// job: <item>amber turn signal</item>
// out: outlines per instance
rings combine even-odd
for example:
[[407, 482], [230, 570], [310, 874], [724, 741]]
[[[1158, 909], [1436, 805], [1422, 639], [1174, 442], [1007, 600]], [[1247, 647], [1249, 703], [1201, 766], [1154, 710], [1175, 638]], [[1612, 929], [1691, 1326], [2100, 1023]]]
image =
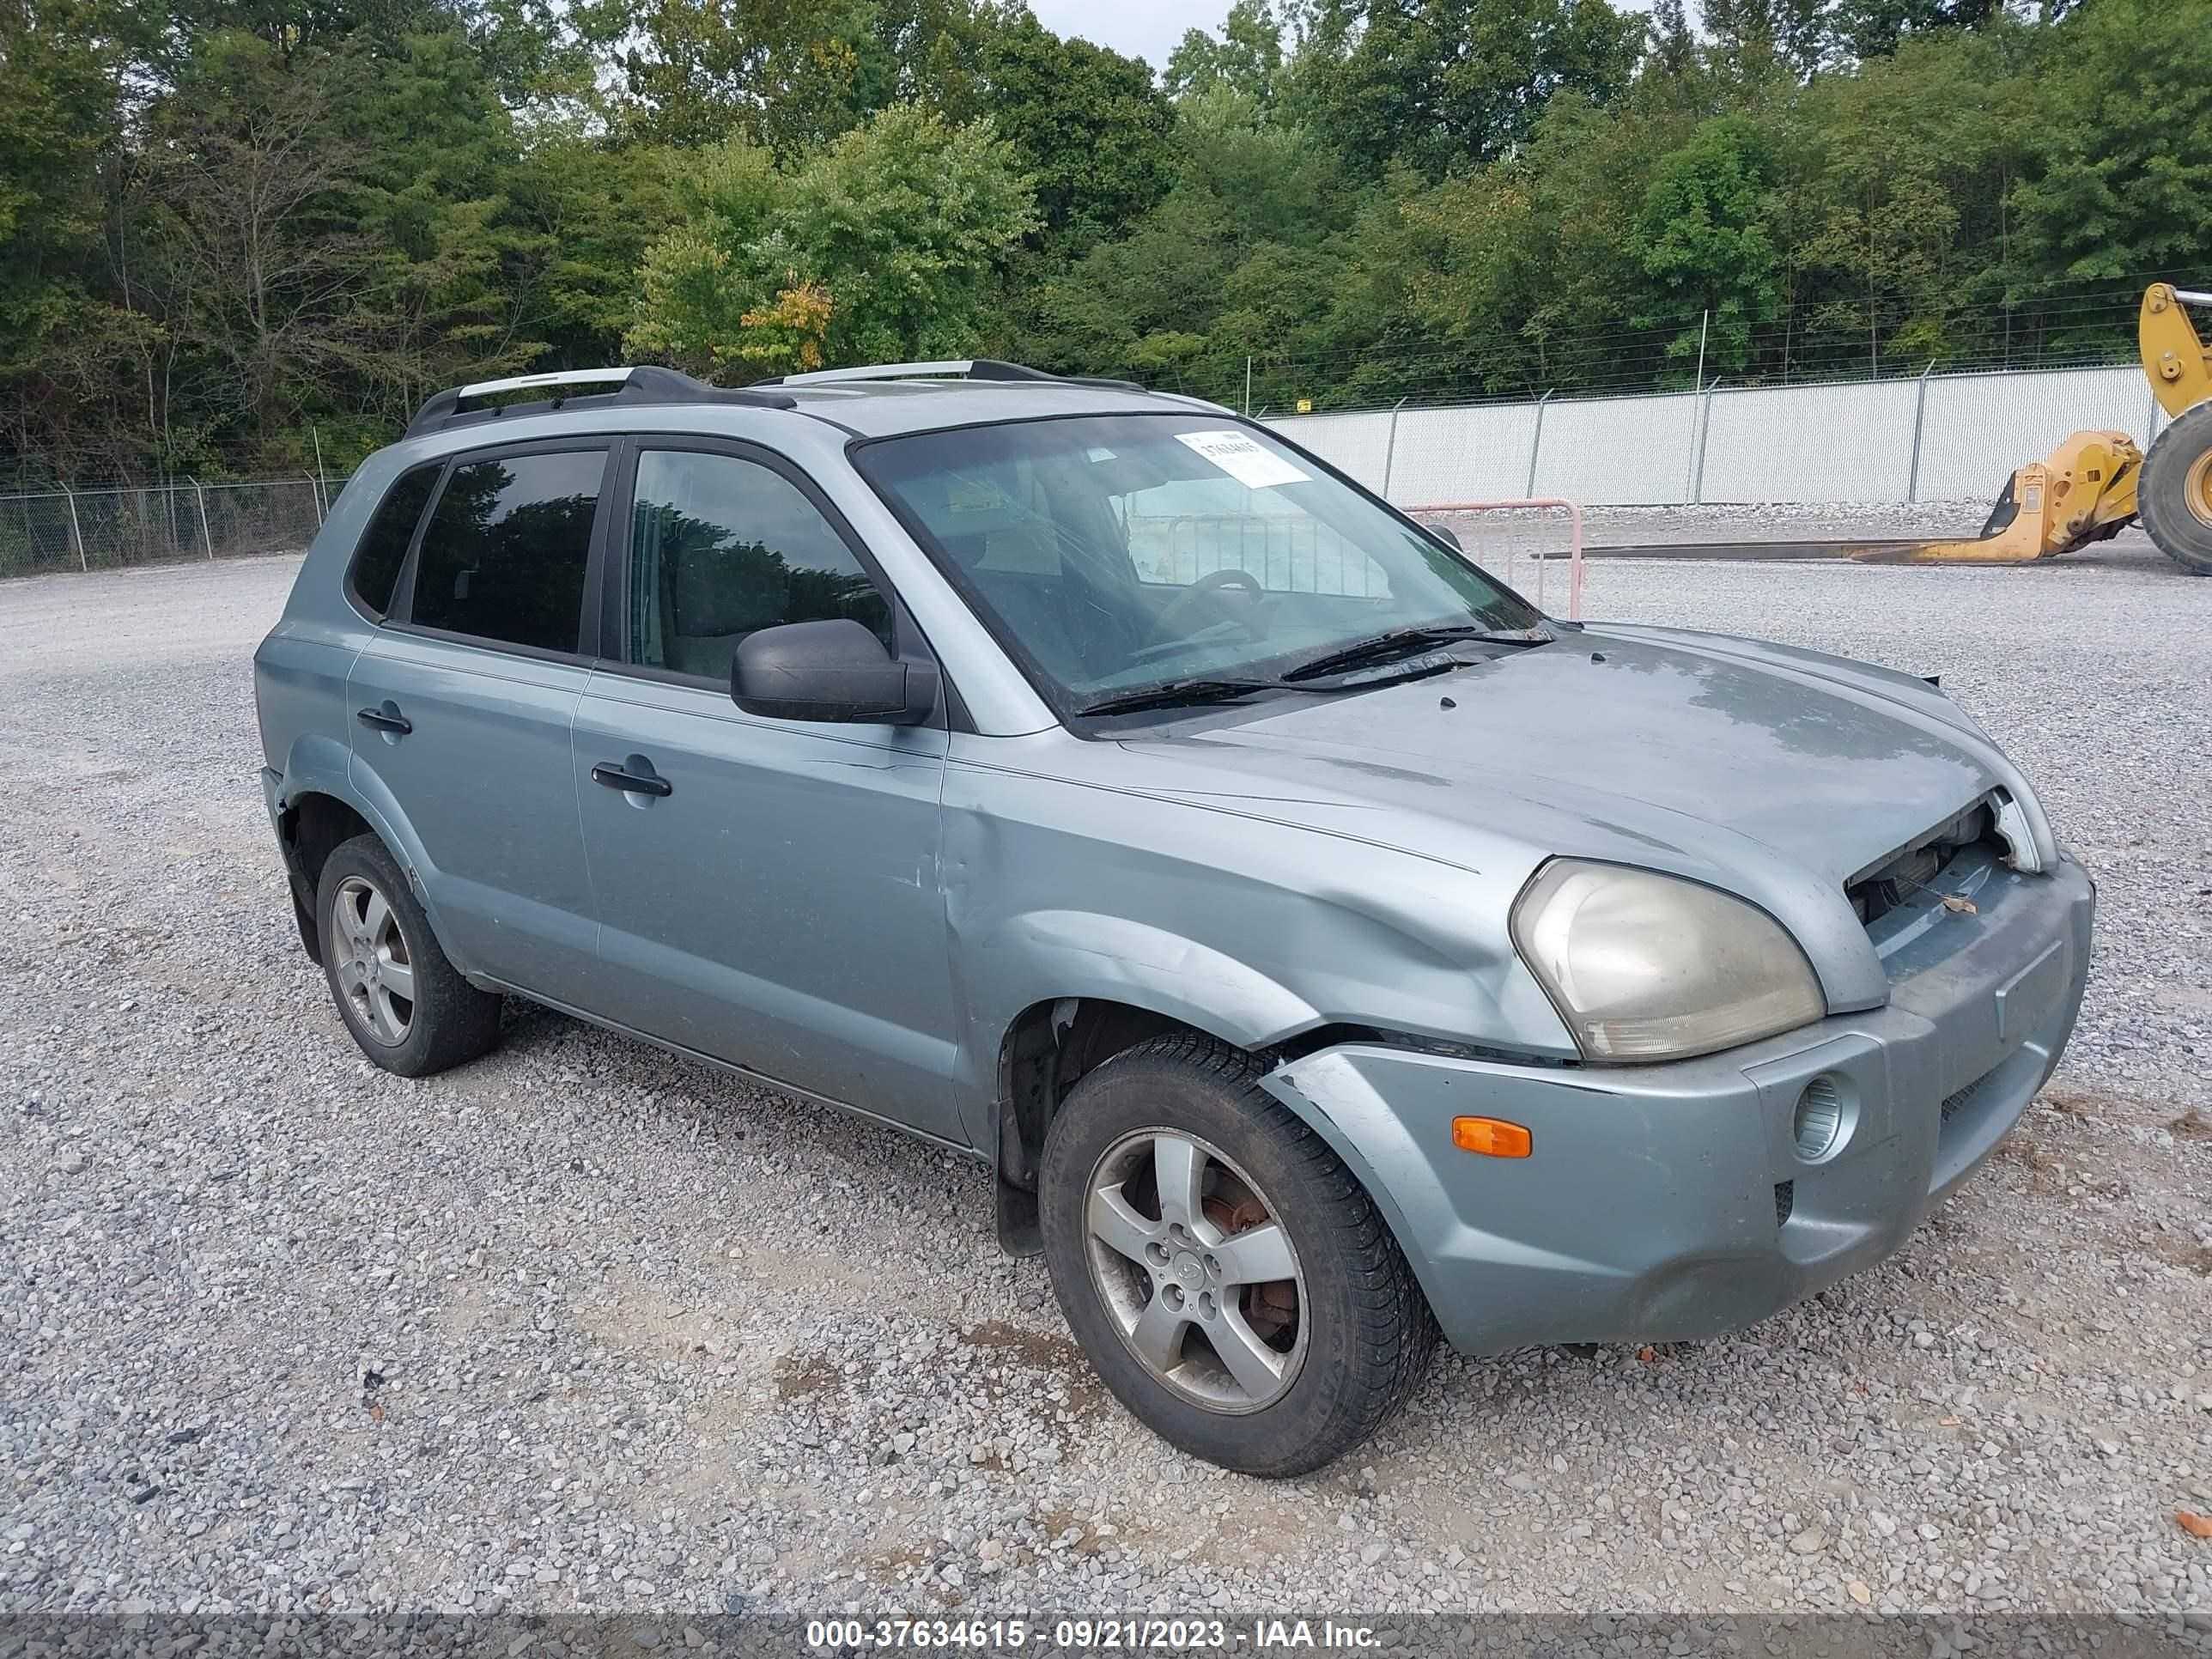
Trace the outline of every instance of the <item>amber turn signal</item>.
[[1529, 1129], [1518, 1124], [1489, 1116], [1455, 1116], [1451, 1126], [1454, 1144], [1461, 1150], [1498, 1158], [1521, 1158], [1530, 1156], [1532, 1143]]

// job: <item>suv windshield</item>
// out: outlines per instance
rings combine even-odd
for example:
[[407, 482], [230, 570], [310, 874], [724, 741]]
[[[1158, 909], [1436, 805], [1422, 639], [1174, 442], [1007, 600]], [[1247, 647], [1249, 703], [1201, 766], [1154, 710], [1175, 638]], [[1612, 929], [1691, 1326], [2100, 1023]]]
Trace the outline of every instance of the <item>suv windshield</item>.
[[1364, 495], [1316, 467], [1263, 432], [1215, 416], [1127, 415], [1046, 420], [934, 432], [873, 441], [855, 451], [857, 465], [1062, 714], [1194, 678], [1274, 679], [1390, 635], [1526, 630], [1540, 614], [1455, 552], [1410, 528]]

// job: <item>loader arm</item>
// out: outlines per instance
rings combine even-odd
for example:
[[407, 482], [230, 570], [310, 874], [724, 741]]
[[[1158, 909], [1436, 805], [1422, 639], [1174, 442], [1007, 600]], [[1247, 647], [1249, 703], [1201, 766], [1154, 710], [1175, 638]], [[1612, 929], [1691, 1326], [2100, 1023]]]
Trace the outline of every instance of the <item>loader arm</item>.
[[2142, 363], [2155, 398], [2169, 418], [2178, 418], [2188, 410], [2212, 398], [2212, 355], [2197, 334], [2186, 308], [2191, 304], [2212, 306], [2212, 294], [2180, 291], [2169, 283], [2153, 283], [2145, 293], [2139, 316], [2139, 343]]

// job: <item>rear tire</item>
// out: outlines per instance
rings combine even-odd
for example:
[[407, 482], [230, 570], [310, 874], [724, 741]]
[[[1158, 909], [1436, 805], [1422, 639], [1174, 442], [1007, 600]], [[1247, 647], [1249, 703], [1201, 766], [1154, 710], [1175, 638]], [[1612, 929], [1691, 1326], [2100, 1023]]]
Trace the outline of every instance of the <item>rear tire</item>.
[[1195, 1036], [1167, 1036], [1112, 1056], [1076, 1085], [1048, 1129], [1038, 1188], [1045, 1255], [1062, 1313], [1104, 1382], [1139, 1420], [1183, 1451], [1228, 1469], [1270, 1479], [1309, 1474], [1357, 1447], [1382, 1425], [1427, 1369], [1437, 1334], [1430, 1310], [1385, 1221], [1359, 1182], [1322, 1139], [1258, 1085], [1259, 1067], [1243, 1053]]
[[403, 872], [377, 836], [363, 834], [332, 850], [320, 874], [317, 902], [323, 963], [332, 994], [348, 1030], [370, 1060], [384, 1069], [408, 1077], [427, 1076], [477, 1059], [497, 1044], [502, 999], [471, 986], [447, 959]]
[[2154, 545], [2192, 574], [2212, 575], [2212, 401], [2186, 410], [2166, 427], [2148, 451], [2138, 482], [2138, 511], [2142, 526]]

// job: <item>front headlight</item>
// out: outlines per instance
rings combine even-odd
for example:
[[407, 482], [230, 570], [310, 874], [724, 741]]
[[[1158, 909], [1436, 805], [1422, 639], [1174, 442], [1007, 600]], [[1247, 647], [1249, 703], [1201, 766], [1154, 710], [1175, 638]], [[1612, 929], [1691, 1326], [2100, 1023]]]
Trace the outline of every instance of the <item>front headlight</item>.
[[1556, 860], [1544, 866], [1516, 902], [1510, 926], [1519, 954], [1547, 991], [1588, 1060], [1620, 1062], [1680, 1058], [1717, 1050], [1809, 1023], [1826, 1015], [1824, 995], [1801, 947], [1773, 919], [1748, 903], [1692, 881], [1625, 866]]

